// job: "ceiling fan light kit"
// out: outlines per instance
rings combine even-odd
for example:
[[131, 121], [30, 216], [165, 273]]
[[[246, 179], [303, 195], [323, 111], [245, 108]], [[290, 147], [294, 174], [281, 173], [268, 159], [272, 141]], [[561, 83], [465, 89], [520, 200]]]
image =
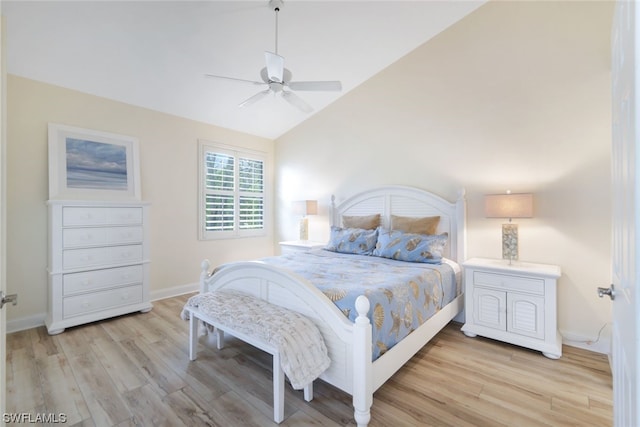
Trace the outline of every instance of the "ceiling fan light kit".
[[246, 107], [255, 103], [270, 94], [281, 97], [304, 113], [309, 113], [313, 111], [312, 107], [300, 97], [293, 92], [296, 91], [342, 91], [341, 81], [291, 81], [292, 77], [292, 73], [284, 67], [284, 57], [278, 54], [278, 14], [283, 5], [283, 0], [269, 0], [269, 6], [275, 13], [275, 52], [265, 51], [265, 59], [266, 67], [262, 68], [260, 72], [261, 81], [254, 81], [231, 77], [209, 74], [205, 74], [206, 77], [225, 79], [258, 85], [266, 85], [267, 89], [259, 92], [239, 104], [239, 107]]

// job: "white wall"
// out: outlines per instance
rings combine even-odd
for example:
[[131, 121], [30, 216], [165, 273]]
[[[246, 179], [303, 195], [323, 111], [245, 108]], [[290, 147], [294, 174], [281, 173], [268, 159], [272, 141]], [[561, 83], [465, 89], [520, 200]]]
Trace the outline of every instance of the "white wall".
[[[142, 199], [151, 202], [151, 294], [153, 298], [174, 294], [198, 282], [201, 260], [208, 257], [214, 264], [269, 255], [273, 253], [273, 233], [265, 237], [217, 241], [198, 241], [198, 157], [197, 142], [199, 138], [266, 152], [269, 159], [273, 160], [273, 141], [228, 130], [41, 83], [9, 74], [7, 93], [7, 144], [8, 174], [7, 205], [7, 283], [9, 293], [19, 293], [19, 306], [8, 308], [9, 327], [13, 329], [41, 324], [46, 312], [47, 290], [47, 220], [48, 176], [47, 123], [50, 122], [133, 136], [139, 138]], [[273, 169], [266, 172], [272, 179]]]
[[[597, 299], [595, 288], [610, 283], [610, 266], [610, 32], [613, 2], [490, 2], [368, 81], [276, 141], [278, 214], [277, 239], [296, 239], [296, 219], [287, 214], [291, 199], [319, 199], [321, 213], [310, 219], [311, 239], [322, 240], [328, 237], [328, 204], [332, 193], [343, 198], [372, 187], [391, 184], [409, 185], [431, 190], [452, 201], [460, 188], [466, 188], [468, 204], [468, 256], [501, 257], [501, 220], [484, 218], [483, 195], [508, 190], [534, 193], [535, 219], [520, 219], [520, 259], [525, 261], [560, 264], [563, 273], [559, 283], [559, 326], [565, 337], [580, 340], [595, 340], [601, 327], [610, 321], [610, 301]], [[604, 329], [602, 341], [590, 348], [606, 352], [609, 327]], [[586, 343], [564, 341], [571, 344], [590, 347]]]

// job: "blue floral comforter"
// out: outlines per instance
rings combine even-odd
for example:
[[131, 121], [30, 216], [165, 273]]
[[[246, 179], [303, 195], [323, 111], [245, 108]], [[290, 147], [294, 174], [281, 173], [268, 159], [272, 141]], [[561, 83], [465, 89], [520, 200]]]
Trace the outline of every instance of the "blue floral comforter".
[[369, 317], [372, 324], [373, 352], [373, 361], [383, 354], [455, 298], [461, 291], [452, 262], [444, 262], [440, 264], [429, 264], [406, 262], [365, 255], [342, 254], [323, 250], [316, 250], [305, 253], [295, 253], [261, 259], [263, 262], [289, 270], [311, 282], [336, 304], [343, 313], [353, 322], [357, 316], [355, 308], [355, 300], [360, 295], [368, 296], [371, 306]]

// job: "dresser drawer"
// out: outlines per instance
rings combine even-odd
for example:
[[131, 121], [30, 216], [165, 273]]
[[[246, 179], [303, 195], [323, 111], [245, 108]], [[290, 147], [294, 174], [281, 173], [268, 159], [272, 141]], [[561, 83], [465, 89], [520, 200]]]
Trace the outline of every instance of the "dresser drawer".
[[540, 295], [544, 295], [544, 280], [530, 277], [525, 277], [486, 272], [474, 271], [473, 276], [473, 281], [474, 285], [486, 286], [496, 288], [507, 290], [515, 290]]
[[63, 275], [63, 295], [66, 296], [89, 291], [93, 291], [118, 285], [127, 285], [141, 283], [143, 282], [143, 265], [134, 265], [136, 266], [123, 267], [68, 274]]
[[63, 269], [67, 270], [70, 269], [88, 267], [137, 262], [141, 262], [143, 253], [142, 245], [129, 245], [125, 246], [101, 247], [96, 248], [76, 249], [68, 249], [63, 251]]
[[139, 303], [143, 301], [143, 290], [142, 285], [135, 285], [126, 287], [68, 297], [64, 298], [63, 303], [63, 317], [67, 318], [107, 309]]
[[142, 224], [142, 208], [138, 207], [73, 207], [63, 207], [62, 224], [64, 227], [75, 226], [110, 225]]
[[92, 228], [68, 228], [63, 230], [63, 248], [69, 248], [103, 245], [125, 244], [130, 243], [140, 243], [143, 239], [143, 230], [141, 226], [135, 226], [131, 227], [114, 227]]

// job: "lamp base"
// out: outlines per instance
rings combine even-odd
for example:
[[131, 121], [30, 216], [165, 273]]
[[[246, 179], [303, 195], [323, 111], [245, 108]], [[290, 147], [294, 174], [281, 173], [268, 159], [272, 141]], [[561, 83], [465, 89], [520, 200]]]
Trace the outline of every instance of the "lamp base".
[[303, 217], [300, 221], [299, 226], [299, 239], [303, 241], [309, 240], [308, 239], [308, 219], [307, 217]]
[[518, 228], [517, 224], [508, 223], [510, 224], [502, 224], [502, 255], [503, 259], [508, 259], [510, 266], [513, 260], [518, 260]]

